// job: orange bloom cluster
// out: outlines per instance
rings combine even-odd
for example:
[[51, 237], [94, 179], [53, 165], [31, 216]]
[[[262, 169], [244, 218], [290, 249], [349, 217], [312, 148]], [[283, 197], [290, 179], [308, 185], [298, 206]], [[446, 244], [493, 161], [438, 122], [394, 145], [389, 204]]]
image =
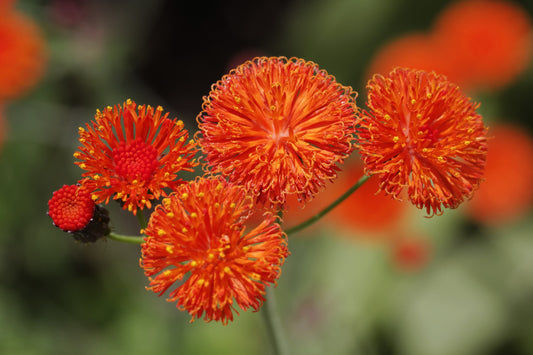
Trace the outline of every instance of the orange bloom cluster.
[[48, 215], [52, 218], [54, 225], [65, 231], [72, 232], [81, 230], [87, 226], [93, 217], [95, 208], [95, 204], [91, 198], [90, 192], [83, 186], [79, 185], [65, 185], [60, 189], [54, 192], [52, 197], [48, 203], [49, 210]]
[[412, 203], [419, 208], [425, 208], [429, 215], [443, 213], [442, 207], [455, 208], [465, 199], [470, 198], [482, 178], [486, 159], [487, 149], [486, 129], [483, 124], [480, 115], [476, 113], [478, 105], [462, 94], [457, 86], [451, 83], [443, 76], [416, 70], [397, 68], [385, 76], [377, 75], [368, 83], [368, 100], [367, 105], [370, 111], [363, 114], [357, 129], [360, 153], [365, 164], [365, 172], [370, 175], [375, 174], [379, 176], [380, 189], [398, 199], [403, 190], [407, 187], [407, 194]]
[[523, 215], [533, 207], [533, 165], [533, 138], [520, 127], [509, 124], [499, 124], [491, 128], [491, 139], [485, 171], [484, 181], [475, 195], [467, 205], [467, 213], [476, 221], [483, 224], [493, 225], [502, 224], [513, 220]]
[[123, 106], [107, 107], [102, 113], [98, 110], [91, 125], [79, 129], [80, 141], [79, 151], [73, 155], [79, 160], [75, 164], [87, 171], [81, 175], [87, 178], [84, 182], [92, 191], [93, 198], [97, 203], [108, 202], [111, 197], [122, 202], [124, 208], [136, 214], [137, 209], [151, 208], [151, 200], [167, 195], [165, 188], [174, 189], [184, 181], [176, 175], [181, 171], [191, 171], [199, 163], [193, 159], [197, 151], [195, 142], [188, 139], [188, 133], [182, 121], [168, 118], [168, 113], [163, 114], [163, 107], [139, 106], [129, 99]]
[[197, 116], [201, 133], [200, 144], [212, 173], [221, 173], [233, 182], [244, 186], [256, 195], [257, 202], [273, 209], [283, 208], [289, 195], [296, 195], [301, 203], [307, 202], [324, 187], [325, 182], [336, 178], [338, 166], [353, 150], [353, 128], [358, 110], [355, 103], [356, 94], [351, 88], [340, 85], [333, 77], [313, 63], [301, 59], [278, 57], [260, 57], [246, 62], [230, 72], [214, 85], [208, 97], [204, 98], [203, 111]]
[[488, 89], [497, 89], [512, 83], [530, 64], [533, 39], [533, 27], [531, 19], [525, 10], [515, 3], [501, 0], [467, 0], [454, 2], [442, 11], [434, 22], [434, 28], [429, 33], [417, 33], [404, 35], [388, 43], [378, 51], [371, 64], [369, 72], [385, 74], [397, 66], [408, 67], [437, 72], [445, 75], [451, 80], [467, 90]]
[[286, 240], [275, 216], [267, 213], [260, 224], [246, 233], [244, 225], [252, 210], [253, 200], [244, 188], [227, 182], [220, 178], [198, 178], [192, 182], [179, 186], [152, 214], [148, 226], [144, 232], [148, 236], [142, 246], [142, 255], [141, 264], [150, 280], [150, 290], [161, 295], [188, 274], [188, 278], [171, 292], [168, 301], [175, 302], [180, 309], [188, 311], [192, 317], [191, 321], [204, 316], [205, 321], [215, 320], [226, 324], [233, 319], [233, 312], [239, 313], [235, 308], [235, 303], [243, 310], [250, 308], [257, 312], [264, 300], [265, 286], [275, 283], [281, 272], [280, 268], [288, 254]]
[[1, 5], [0, 18], [0, 100], [2, 101], [15, 98], [21, 95], [36, 84], [43, 74], [46, 60], [45, 42], [40, 30], [33, 21], [11, 7], [11, 1]]

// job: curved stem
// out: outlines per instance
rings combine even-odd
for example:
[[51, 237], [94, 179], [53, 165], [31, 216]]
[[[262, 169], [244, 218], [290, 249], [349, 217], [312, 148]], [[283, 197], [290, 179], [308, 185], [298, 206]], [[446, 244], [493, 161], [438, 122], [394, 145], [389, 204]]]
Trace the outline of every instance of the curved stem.
[[273, 350], [275, 355], [285, 355], [289, 354], [288, 350], [288, 346], [278, 313], [276, 301], [272, 290], [267, 290], [266, 300], [262, 306], [262, 313]]
[[140, 244], [144, 242], [144, 237], [140, 236], [131, 236], [116, 234], [112, 232], [105, 236], [113, 240], [126, 243], [135, 244]]
[[371, 177], [367, 175], [363, 175], [352, 187], [332, 203], [321, 211], [312, 217], [305, 221], [285, 231], [287, 235], [297, 232], [307, 227], [316, 222], [336, 207], [347, 198], [368, 180]]

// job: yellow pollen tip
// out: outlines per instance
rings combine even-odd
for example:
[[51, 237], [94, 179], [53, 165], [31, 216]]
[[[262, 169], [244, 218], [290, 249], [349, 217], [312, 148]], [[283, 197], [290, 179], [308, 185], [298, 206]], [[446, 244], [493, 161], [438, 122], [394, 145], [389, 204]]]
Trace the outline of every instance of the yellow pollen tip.
[[471, 141], [468, 141], [468, 140], [463, 143], [466, 145], [470, 145], [471, 143]]
[[189, 139], [189, 144], [193, 145], [194, 143], [195, 145], [195, 142], [192, 138], [190, 141]]
[[132, 181], [132, 185], [133, 183], [134, 185], [139, 183], [139, 181], [135, 179], [135, 180]]
[[399, 141], [399, 137], [398, 136], [394, 136], [393, 138], [393, 142], [396, 143]]
[[159, 106], [155, 109], [158, 111], [162, 112], [163, 111], [163, 107], [161, 106]]
[[201, 286], [205, 283], [205, 280], [203, 279], [199, 279], [197, 282], [198, 285]]
[[171, 273], [171, 271], [169, 270], [165, 270], [163, 273], [164, 276], [169, 276]]
[[197, 195], [198, 198], [201, 198], [205, 196], [206, 195], [202, 192], [199, 192]]
[[182, 229], [182, 233], [187, 233], [188, 231], [188, 229], [184, 227]]
[[217, 202], [215, 202], [214, 205], [215, 208], [220, 208], [220, 204]]
[[437, 158], [439, 162], [443, 162], [446, 160], [441, 156], [440, 156]]
[[126, 102], [127, 105], [131, 105], [132, 104], [132, 100], [131, 99], [127, 99]]
[[164, 198], [162, 201], [162, 203], [165, 208], [169, 208], [169, 207], [171, 203], [171, 202], [170, 198]]
[[423, 153], [427, 153], [428, 151], [428, 149], [427, 148], [423, 148], [422, 151]]
[[230, 205], [230, 208], [235, 208], [236, 206], [236, 205], [233, 201]]
[[94, 202], [95, 201], [98, 199], [97, 195], [93, 194], [92, 193], [91, 198]]
[[112, 107], [111, 106], [107, 106], [107, 108], [106, 109], [110, 111], [112, 110]]
[[252, 273], [251, 272], [250, 277], [255, 280], [260, 280], [261, 278], [262, 277], [258, 274], [256, 273]]
[[194, 212], [190, 214], [190, 217], [193, 218], [197, 218], [198, 217], [197, 213]]
[[222, 190], [223, 187], [222, 184], [219, 183], [216, 188], [216, 190]]
[[140, 229], [140, 233], [139, 231], [140, 234], [145, 234], [145, 229]]
[[79, 168], [86, 169], [87, 165], [85, 163], [81, 163], [79, 166], [81, 167]]
[[80, 158], [81, 154], [78, 152], [76, 152], [72, 155], [76, 158]]
[[133, 204], [130, 203], [128, 206], [128, 210], [130, 213], [133, 209]]
[[414, 99], [411, 100], [411, 105], [414, 105], [416, 102], [416, 100]]
[[426, 95], [427, 100], [428, 99], [431, 99], [432, 97], [432, 93], [428, 92]]
[[180, 137], [179, 141], [182, 142], [186, 141], [185, 140], [185, 137], [183, 136], [181, 137]]
[[230, 273], [231, 269], [227, 266], [225, 267], [223, 268], [225, 269], [223, 269], [225, 273]]
[[166, 213], [166, 216], [170, 218], [173, 218], [174, 217], [174, 213], [173, 212], [170, 212]]
[[244, 253], [245, 251], [245, 253], [249, 251], [250, 247], [249, 246], [244, 246], [242, 249]]
[[214, 254], [210, 253], [209, 255], [208, 253], [208, 259], [214, 259], [215, 255], [214, 257]]
[[159, 229], [157, 233], [159, 236], [162, 236], [166, 234], [166, 232], [164, 230], [160, 229]]
[[169, 254], [173, 254], [173, 248], [175, 247], [171, 246], [167, 246], [165, 249]]
[[183, 193], [181, 197], [182, 197], [183, 200], [187, 200], [188, 196], [189, 196], [188, 193]]
[[391, 119], [390, 115], [386, 114], [384, 117], [385, 120], [389, 121]]
[[198, 264], [198, 262], [193, 260], [193, 261], [190, 262], [190, 264], [192, 267], [196, 267]]
[[240, 103], [241, 102], [241, 98], [237, 96], [235, 96], [234, 99], [237, 103]]

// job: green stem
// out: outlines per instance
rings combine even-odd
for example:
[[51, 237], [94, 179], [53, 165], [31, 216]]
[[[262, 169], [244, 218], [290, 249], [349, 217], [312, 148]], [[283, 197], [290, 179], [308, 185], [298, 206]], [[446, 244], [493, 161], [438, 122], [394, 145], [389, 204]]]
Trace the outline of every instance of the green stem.
[[136, 215], [141, 229], [145, 229], [146, 228], [148, 223], [147, 222], [146, 218], [142, 210], [138, 210]]
[[332, 203], [321, 211], [312, 217], [305, 221], [285, 231], [287, 235], [295, 233], [307, 227], [316, 222], [336, 207], [347, 198], [354, 192], [371, 177], [367, 175], [363, 175], [352, 187]]
[[277, 309], [277, 304], [272, 290], [267, 290], [266, 300], [263, 304], [261, 313], [262, 313], [273, 350], [275, 355], [285, 355], [289, 354], [288, 349], [288, 345], [281, 325], [281, 321]]
[[133, 244], [140, 244], [144, 242], [144, 237], [140, 236], [132, 236], [116, 234], [112, 232], [106, 236], [110, 239], [121, 242]]

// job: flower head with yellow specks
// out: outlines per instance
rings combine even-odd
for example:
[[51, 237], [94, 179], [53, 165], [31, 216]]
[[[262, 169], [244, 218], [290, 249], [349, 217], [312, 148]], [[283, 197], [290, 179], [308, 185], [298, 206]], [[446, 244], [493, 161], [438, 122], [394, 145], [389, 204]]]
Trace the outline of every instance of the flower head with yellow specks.
[[309, 200], [324, 187], [326, 181], [335, 179], [339, 164], [353, 151], [353, 132], [358, 110], [355, 101], [357, 94], [349, 87], [342, 86], [329, 74], [314, 63], [295, 58], [289, 59], [282, 57], [260, 57], [244, 63], [214, 84], [210, 93], [204, 100], [203, 110], [198, 116], [201, 137], [199, 141], [212, 173], [221, 173], [232, 182], [242, 185], [255, 194], [257, 202], [275, 209], [283, 208], [289, 195], [296, 195], [302, 203]]
[[103, 202], [108, 203], [110, 198], [121, 201], [124, 208], [136, 213], [138, 209], [151, 208], [151, 200], [167, 195], [165, 188], [174, 189], [184, 181], [177, 176], [179, 171], [192, 171], [199, 163], [193, 159], [197, 151], [196, 144], [193, 140], [188, 141], [188, 133], [182, 121], [168, 118], [168, 113], [164, 114], [161, 106], [154, 108], [148, 105], [138, 105], [130, 99], [125, 104], [106, 108], [102, 112], [98, 110], [91, 125], [79, 129], [80, 139], [79, 150], [74, 155], [78, 160], [75, 164], [87, 171], [81, 176], [85, 177], [83, 183], [91, 189], [93, 198], [98, 203]]
[[[142, 257], [140, 263], [150, 281], [149, 289], [161, 295], [175, 284], [180, 283], [169, 295], [168, 302], [176, 302], [179, 309], [187, 311], [192, 317], [191, 321], [203, 317], [205, 321], [215, 320], [226, 324], [233, 319], [233, 312], [237, 312], [235, 304], [244, 310], [251, 308], [257, 312], [265, 298], [265, 287], [275, 283], [281, 272], [280, 268], [288, 254], [286, 239], [274, 215], [267, 213], [261, 223], [246, 233], [244, 224], [252, 211], [253, 199], [243, 187], [229, 183], [220, 178], [199, 178], [181, 186], [158, 206], [152, 214], [148, 226], [144, 231], [147, 236], [142, 246]], [[182, 281], [187, 274], [187, 279]]]
[[429, 215], [443, 213], [442, 208], [456, 208], [465, 198], [470, 198], [482, 179], [487, 155], [487, 130], [484, 126], [480, 115], [475, 112], [479, 105], [462, 94], [457, 85], [451, 83], [443, 76], [418, 70], [396, 68], [386, 76], [376, 75], [368, 82], [368, 111], [363, 114], [357, 128], [358, 144], [367, 174], [378, 175], [380, 180], [380, 189], [398, 199], [405, 187], [411, 202], [419, 208], [425, 208]]

